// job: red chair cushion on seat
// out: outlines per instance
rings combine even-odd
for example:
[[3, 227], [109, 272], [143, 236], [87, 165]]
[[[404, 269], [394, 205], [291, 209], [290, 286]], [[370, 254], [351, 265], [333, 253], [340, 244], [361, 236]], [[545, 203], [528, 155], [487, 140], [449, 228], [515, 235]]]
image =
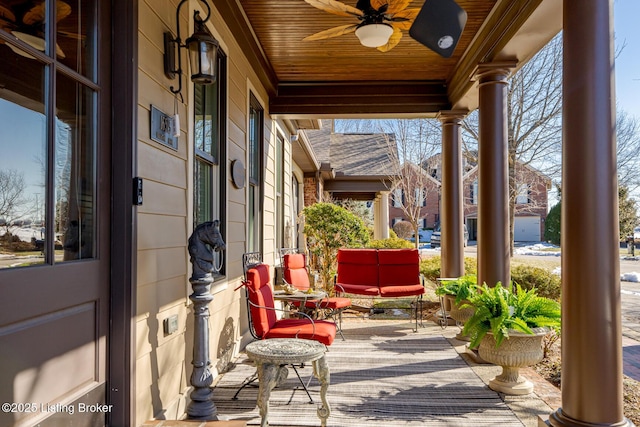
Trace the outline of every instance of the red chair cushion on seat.
[[303, 319], [284, 319], [278, 320], [263, 338], [295, 338], [315, 340], [326, 345], [331, 345], [334, 340], [337, 331], [335, 323], [321, 320], [317, 320], [313, 322], [305, 318]]
[[[247, 280], [248, 295], [249, 299], [252, 304], [250, 308], [253, 327], [256, 333], [260, 338], [264, 338], [269, 331], [277, 321], [276, 313], [273, 309], [274, 307], [274, 301], [273, 292], [269, 283], [270, 278], [268, 265], [261, 264], [248, 270], [246, 274]], [[257, 308], [253, 305], [262, 306]], [[270, 309], [264, 308], [260, 307], [267, 307]]]
[[300, 290], [305, 291], [310, 288], [310, 284], [306, 265], [305, 254], [288, 254], [283, 257], [284, 277], [285, 282], [290, 284]]
[[308, 308], [314, 308], [329, 309], [334, 310], [348, 307], [351, 305], [351, 301], [349, 298], [339, 297], [331, 297], [329, 298], [325, 298], [321, 300], [315, 300], [307, 301], [305, 305]]
[[350, 284], [338, 281], [336, 285], [336, 290], [345, 293], [350, 293], [359, 295], [374, 296], [379, 296], [379, 289], [376, 282], [372, 284], [366, 285]]
[[393, 297], [412, 296], [416, 296], [421, 295], [426, 291], [422, 284], [416, 284], [414, 285], [402, 285], [380, 286], [380, 293], [382, 297]]

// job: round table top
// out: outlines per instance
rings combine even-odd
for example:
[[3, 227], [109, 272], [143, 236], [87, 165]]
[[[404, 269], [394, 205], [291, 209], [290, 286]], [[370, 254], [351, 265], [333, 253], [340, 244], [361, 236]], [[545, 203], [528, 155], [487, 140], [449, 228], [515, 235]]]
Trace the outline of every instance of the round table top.
[[316, 290], [312, 292], [307, 292], [298, 290], [292, 293], [288, 293], [283, 290], [275, 290], [274, 293], [274, 298], [278, 300], [304, 301], [309, 300], [314, 300], [321, 299], [327, 297], [327, 293], [323, 291]]
[[326, 351], [326, 347], [317, 341], [292, 338], [274, 338], [256, 341], [249, 343], [245, 349], [248, 357], [252, 360], [262, 362], [284, 364], [310, 362], [320, 359]]

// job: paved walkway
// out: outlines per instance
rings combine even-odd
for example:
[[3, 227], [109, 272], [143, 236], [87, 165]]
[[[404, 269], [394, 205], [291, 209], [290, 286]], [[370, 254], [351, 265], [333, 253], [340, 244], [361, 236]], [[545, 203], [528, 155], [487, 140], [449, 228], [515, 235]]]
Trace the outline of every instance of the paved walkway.
[[[625, 375], [640, 382], [640, 283], [630, 282], [621, 282], [621, 304], [622, 324], [623, 366], [623, 371]], [[628, 268], [635, 269], [635, 271], [640, 271], [640, 261], [637, 269], [632, 265]]]

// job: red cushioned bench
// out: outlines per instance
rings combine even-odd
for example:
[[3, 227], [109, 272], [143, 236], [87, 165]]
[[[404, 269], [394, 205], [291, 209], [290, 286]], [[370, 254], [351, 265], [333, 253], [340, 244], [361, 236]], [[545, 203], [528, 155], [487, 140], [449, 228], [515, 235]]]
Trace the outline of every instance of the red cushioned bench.
[[423, 305], [418, 303], [425, 291], [424, 281], [419, 271], [420, 259], [417, 249], [345, 249], [339, 249], [337, 260], [337, 274], [335, 278], [335, 289], [337, 293], [344, 293], [367, 296], [388, 298], [414, 296], [416, 297], [415, 310], [417, 329], [418, 315], [418, 307]]

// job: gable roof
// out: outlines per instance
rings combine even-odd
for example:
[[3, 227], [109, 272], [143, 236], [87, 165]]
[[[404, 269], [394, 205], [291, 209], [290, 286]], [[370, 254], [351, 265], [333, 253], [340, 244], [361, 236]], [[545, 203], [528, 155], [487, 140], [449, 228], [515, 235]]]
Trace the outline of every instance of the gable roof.
[[324, 179], [324, 190], [332, 193], [333, 197], [363, 200], [373, 200], [380, 191], [389, 191], [394, 174], [398, 171], [395, 138], [394, 134], [378, 133], [334, 133], [333, 120], [322, 120], [321, 129], [303, 131], [320, 164], [319, 171]]

